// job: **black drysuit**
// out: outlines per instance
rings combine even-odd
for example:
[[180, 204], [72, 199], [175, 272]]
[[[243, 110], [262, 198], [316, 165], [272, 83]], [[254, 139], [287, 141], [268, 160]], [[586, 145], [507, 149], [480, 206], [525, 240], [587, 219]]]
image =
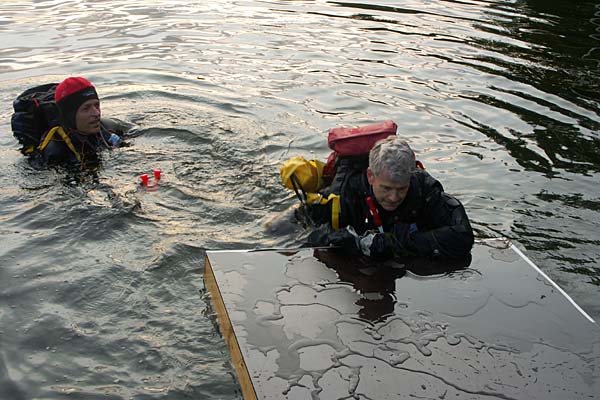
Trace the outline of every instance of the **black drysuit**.
[[[458, 200], [445, 193], [441, 183], [423, 170], [417, 169], [411, 176], [409, 189], [405, 198], [399, 207], [390, 213], [377, 205], [377, 210], [382, 221], [384, 233], [376, 236], [371, 245], [371, 255], [380, 258], [388, 258], [394, 256], [434, 256], [461, 257], [468, 254], [474, 242], [473, 232], [464, 208]], [[355, 173], [349, 172], [342, 185], [340, 199], [341, 205], [340, 228], [350, 225], [360, 235], [378, 231], [370, 212], [367, 197], [375, 198], [365, 172], [361, 171]], [[339, 234], [330, 232], [331, 212], [328, 206], [310, 205], [309, 214], [314, 222], [329, 224], [316, 229], [309, 237], [310, 245], [323, 245], [332, 244], [329, 236]]]
[[68, 146], [59, 134], [55, 134], [53, 138], [41, 152], [44, 163], [52, 165], [59, 164], [67, 166], [88, 168], [97, 166], [99, 162], [98, 153], [101, 149], [111, 148], [111, 142], [115, 142], [111, 137], [112, 133], [102, 126], [99, 133], [90, 135], [85, 135], [73, 130], [67, 131], [70, 141], [82, 160], [78, 160], [76, 155]]

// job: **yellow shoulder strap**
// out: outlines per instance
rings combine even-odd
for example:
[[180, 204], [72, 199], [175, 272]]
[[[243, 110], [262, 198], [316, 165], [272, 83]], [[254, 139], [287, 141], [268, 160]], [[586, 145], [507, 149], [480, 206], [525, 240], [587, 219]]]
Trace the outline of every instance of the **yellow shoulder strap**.
[[332, 215], [331, 219], [332, 227], [336, 230], [340, 228], [339, 223], [339, 217], [341, 213], [340, 199], [340, 195], [330, 194], [328, 198], [328, 200], [332, 201], [332, 205], [331, 209]]
[[55, 126], [47, 133], [42, 143], [38, 146], [38, 150], [42, 151], [43, 150], [44, 150], [52, 139], [56, 131], [60, 128], [59, 126]]
[[73, 152], [77, 159], [77, 160], [81, 162], [81, 157], [75, 148], [72, 142], [64, 130], [61, 126], [55, 126], [49, 131], [43, 141], [38, 147], [39, 150], [42, 151], [44, 150], [52, 139], [55, 133], [58, 132], [61, 137], [69, 149]]
[[339, 218], [341, 211], [340, 200], [340, 196], [332, 193], [325, 199], [321, 194], [317, 193], [307, 193], [307, 198], [306, 200], [307, 204], [319, 204], [323, 205], [327, 204], [331, 201], [331, 225], [335, 230], [339, 229]]

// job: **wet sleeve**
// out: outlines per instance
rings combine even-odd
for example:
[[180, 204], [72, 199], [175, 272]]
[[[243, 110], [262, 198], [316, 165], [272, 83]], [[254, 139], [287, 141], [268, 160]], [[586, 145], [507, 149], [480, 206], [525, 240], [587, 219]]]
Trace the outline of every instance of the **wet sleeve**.
[[474, 235], [466, 212], [462, 204], [455, 198], [443, 192], [440, 187], [434, 187], [425, 198], [424, 212], [426, 223], [418, 227], [418, 231], [407, 234], [404, 229], [404, 244], [401, 238], [397, 241], [404, 247], [405, 251], [419, 255], [429, 255], [451, 257], [459, 257], [467, 255], [470, 251], [474, 242]]
[[42, 158], [46, 164], [58, 164], [64, 162], [66, 158], [66, 154], [65, 150], [66, 146], [63, 142], [55, 141], [50, 141], [48, 145], [44, 149], [42, 152]]

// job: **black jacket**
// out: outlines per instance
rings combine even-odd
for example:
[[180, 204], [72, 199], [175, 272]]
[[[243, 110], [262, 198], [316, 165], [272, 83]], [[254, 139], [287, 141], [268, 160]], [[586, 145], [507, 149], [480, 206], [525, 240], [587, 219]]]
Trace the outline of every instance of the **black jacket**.
[[[376, 205], [383, 224], [385, 241], [380, 241], [385, 248], [378, 251], [390, 253], [396, 256], [414, 255], [419, 256], [437, 256], [460, 257], [469, 253], [474, 241], [473, 232], [464, 208], [458, 200], [444, 192], [442, 185], [425, 171], [418, 169], [412, 174], [408, 193], [400, 206], [391, 213]], [[352, 174], [348, 177], [340, 196], [341, 202], [341, 210], [340, 227], [352, 226], [359, 235], [377, 229], [370, 214], [366, 198], [370, 196], [374, 198], [371, 187], [364, 172]], [[331, 210], [324, 210], [322, 206], [312, 206], [311, 215], [316, 223], [331, 223]]]
[[75, 167], [84, 167], [88, 168], [97, 166], [99, 162], [98, 152], [102, 149], [111, 148], [111, 140], [114, 141], [111, 137], [112, 133], [102, 126], [100, 132], [94, 135], [84, 135], [76, 131], [66, 131], [76, 151], [80, 154], [81, 160], [78, 160], [77, 157], [57, 133], [53, 138], [41, 152], [43, 160], [46, 164], [53, 165], [58, 164]]

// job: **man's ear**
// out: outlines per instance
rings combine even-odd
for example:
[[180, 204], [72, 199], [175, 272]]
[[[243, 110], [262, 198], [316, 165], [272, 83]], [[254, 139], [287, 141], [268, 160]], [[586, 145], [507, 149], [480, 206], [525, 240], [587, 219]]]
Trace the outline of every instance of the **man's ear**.
[[373, 173], [370, 167], [368, 167], [367, 170], [367, 175], [368, 183], [371, 185], [373, 185], [373, 180], [375, 175]]

